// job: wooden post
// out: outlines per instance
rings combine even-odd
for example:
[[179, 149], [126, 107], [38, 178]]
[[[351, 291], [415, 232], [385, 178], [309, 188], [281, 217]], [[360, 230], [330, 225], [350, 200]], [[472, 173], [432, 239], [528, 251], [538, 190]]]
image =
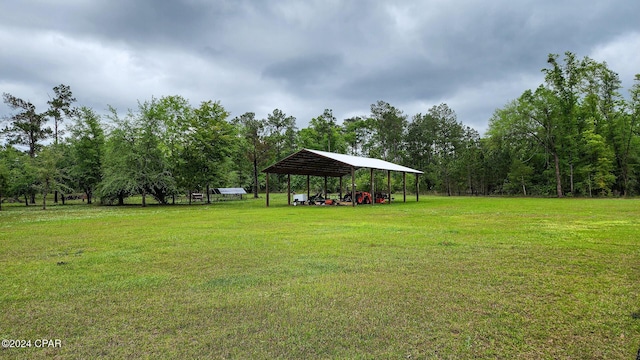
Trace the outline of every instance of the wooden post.
[[288, 205], [291, 205], [291, 175], [289, 174], [287, 174], [287, 190], [288, 194], [287, 195], [288, 201]]
[[269, 207], [269, 173], [266, 173], [266, 206]]
[[406, 172], [403, 172], [403, 202], [407, 203], [406, 202]]
[[310, 197], [310, 175], [307, 175], [307, 202]]
[[351, 184], [352, 184], [351, 188], [352, 202], [352, 206], [354, 206], [355, 208], [356, 202], [355, 197], [356, 193], [355, 188], [355, 169], [353, 166], [351, 169]]
[[327, 193], [327, 176], [325, 176], [324, 179], [324, 196], [323, 194], [324, 199], [326, 199], [328, 194]]
[[416, 201], [419, 201], [419, 175], [420, 174], [416, 173]]
[[375, 201], [375, 195], [374, 190], [375, 192], [374, 179], [374, 169], [372, 168], [370, 169], [371, 181], [371, 205], [374, 205]]
[[390, 205], [391, 203], [391, 184], [390, 186], [391, 180], [391, 174], [390, 170], [387, 170], [387, 181], [388, 195], [388, 199]]
[[342, 201], [342, 197], [343, 191], [342, 193], [343, 187], [343, 176], [340, 176], [339, 181], [339, 201]]

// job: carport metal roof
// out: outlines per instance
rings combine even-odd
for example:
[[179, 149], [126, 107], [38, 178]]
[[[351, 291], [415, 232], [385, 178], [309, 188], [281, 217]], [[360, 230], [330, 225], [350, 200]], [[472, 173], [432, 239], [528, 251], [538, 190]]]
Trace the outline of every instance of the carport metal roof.
[[308, 149], [303, 149], [295, 153], [263, 170], [264, 173], [270, 173], [300, 175], [339, 177], [352, 173], [352, 169], [356, 170], [362, 168], [393, 171], [418, 174], [424, 174], [421, 171], [399, 165], [379, 159], [369, 158]]

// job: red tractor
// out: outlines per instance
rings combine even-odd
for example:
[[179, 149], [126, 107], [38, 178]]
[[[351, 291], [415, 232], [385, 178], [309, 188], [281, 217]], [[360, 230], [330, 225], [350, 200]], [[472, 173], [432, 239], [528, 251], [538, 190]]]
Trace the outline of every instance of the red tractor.
[[378, 204], [382, 204], [386, 202], [389, 198], [387, 194], [386, 193], [378, 192], [375, 195], [375, 202]]
[[[357, 204], [371, 204], [372, 202], [372, 197], [370, 193], [368, 192], [359, 191], [355, 193], [355, 199]], [[343, 197], [343, 201], [346, 202], [351, 202], [352, 200], [352, 196], [350, 192]]]

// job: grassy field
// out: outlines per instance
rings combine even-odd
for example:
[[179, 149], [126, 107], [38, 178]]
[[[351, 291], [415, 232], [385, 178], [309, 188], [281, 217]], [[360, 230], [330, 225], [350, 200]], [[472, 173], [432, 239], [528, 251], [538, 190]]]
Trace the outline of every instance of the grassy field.
[[[634, 359], [640, 345], [640, 200], [536, 199], [422, 197], [419, 203], [350, 207], [288, 207], [282, 194], [266, 209], [263, 199], [188, 206], [108, 207], [79, 205], [53, 206], [45, 212], [35, 207], [5, 206], [0, 214], [0, 339], [32, 340], [30, 348], [0, 348], [0, 359], [63, 358], [387, 358], [466, 359], [470, 358], [531, 359]], [[35, 348], [35, 339], [60, 339], [60, 347]]]

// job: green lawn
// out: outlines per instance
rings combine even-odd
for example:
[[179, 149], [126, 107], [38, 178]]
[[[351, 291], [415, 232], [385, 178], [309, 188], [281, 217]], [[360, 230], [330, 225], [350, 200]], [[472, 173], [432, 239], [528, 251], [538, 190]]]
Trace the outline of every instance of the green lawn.
[[[634, 359], [640, 345], [640, 200], [473, 198], [423, 197], [389, 205], [349, 207], [289, 207], [281, 194], [265, 209], [264, 199], [194, 205], [105, 207], [81, 205], [53, 206], [45, 212], [36, 207], [4, 206], [0, 214], [0, 338], [32, 340], [32, 348], [0, 348], [0, 359], [55, 358], [373, 358]], [[61, 339], [61, 348], [35, 348], [34, 339]]]

